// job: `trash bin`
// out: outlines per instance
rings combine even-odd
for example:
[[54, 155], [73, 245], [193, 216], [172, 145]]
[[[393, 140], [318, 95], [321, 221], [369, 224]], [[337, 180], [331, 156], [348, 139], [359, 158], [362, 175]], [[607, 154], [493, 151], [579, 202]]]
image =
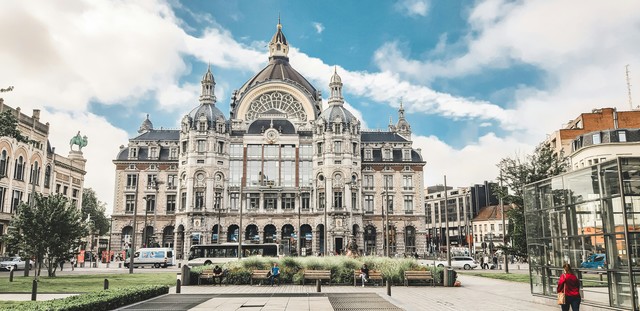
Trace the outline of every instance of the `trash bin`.
[[456, 280], [456, 276], [457, 274], [454, 269], [449, 268], [449, 269], [446, 270], [447, 276], [447, 282], [446, 286], [451, 287], [453, 287]]

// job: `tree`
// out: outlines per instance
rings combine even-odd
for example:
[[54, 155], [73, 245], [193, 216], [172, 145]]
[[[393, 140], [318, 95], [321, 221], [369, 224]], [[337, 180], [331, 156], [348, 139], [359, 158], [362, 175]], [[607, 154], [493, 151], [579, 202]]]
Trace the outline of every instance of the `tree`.
[[60, 260], [69, 260], [74, 254], [74, 250], [80, 246], [82, 238], [87, 236], [87, 228], [78, 209], [70, 205], [67, 199], [61, 194], [46, 196], [36, 193], [34, 207], [24, 203], [20, 204], [17, 214], [13, 216], [10, 225], [10, 229], [4, 240], [9, 244], [16, 245], [26, 257], [35, 259], [37, 269], [35, 275], [39, 277], [43, 263], [47, 268], [48, 276], [54, 277]]
[[26, 143], [30, 142], [28, 138], [22, 135], [18, 129], [18, 120], [13, 114], [11, 110], [6, 110], [0, 114], [0, 137], [11, 137], [15, 138], [18, 142], [22, 142]]
[[566, 171], [568, 167], [566, 159], [562, 153], [559, 155], [555, 154], [548, 144], [543, 143], [538, 145], [532, 154], [525, 157], [503, 158], [498, 165], [500, 173], [499, 179], [507, 189], [496, 188], [497, 195], [503, 198], [503, 204], [512, 204], [513, 208], [506, 212], [510, 220], [507, 238], [511, 240], [511, 245], [504, 249], [509, 253], [520, 256], [527, 256], [527, 249], [524, 210], [524, 186], [562, 173]]
[[94, 190], [90, 188], [83, 189], [82, 202], [82, 206], [81, 210], [83, 219], [91, 218], [92, 222], [92, 226], [91, 230], [98, 235], [103, 235], [109, 232], [109, 222], [105, 214], [106, 208], [106, 203], [99, 201]]

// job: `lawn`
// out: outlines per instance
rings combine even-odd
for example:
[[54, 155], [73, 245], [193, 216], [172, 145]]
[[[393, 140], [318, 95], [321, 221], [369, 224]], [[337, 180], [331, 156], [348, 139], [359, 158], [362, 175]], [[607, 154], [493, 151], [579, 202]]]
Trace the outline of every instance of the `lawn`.
[[[141, 273], [139, 274], [106, 274], [84, 275], [67, 275], [49, 278], [51, 277], [41, 276], [38, 283], [38, 293], [80, 293], [103, 290], [104, 282], [105, 278], [109, 280], [109, 288], [117, 288], [144, 285], [175, 285], [176, 281], [176, 273]], [[4, 278], [0, 279], [0, 292], [5, 293], [31, 293], [33, 276], [27, 277], [22, 276], [14, 277], [14, 282], [9, 282], [9, 278]]]
[[530, 278], [528, 274], [521, 274], [511, 273], [507, 274], [501, 273], [489, 273], [469, 272], [461, 272], [460, 274], [464, 275], [468, 275], [481, 277], [497, 279], [515, 282], [530, 283]]

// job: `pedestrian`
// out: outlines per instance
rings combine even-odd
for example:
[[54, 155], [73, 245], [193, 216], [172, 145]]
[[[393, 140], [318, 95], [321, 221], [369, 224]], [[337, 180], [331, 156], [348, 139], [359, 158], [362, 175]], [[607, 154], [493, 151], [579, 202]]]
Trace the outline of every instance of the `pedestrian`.
[[498, 259], [494, 254], [493, 261], [493, 268], [496, 269], [498, 268]]
[[63, 271], [64, 263], [64, 259], [62, 259], [59, 261], [60, 271]]
[[484, 256], [484, 262], [486, 269], [489, 269], [489, 258], [488, 256]]
[[269, 278], [271, 286], [273, 286], [275, 278], [276, 279], [278, 279], [278, 286], [279, 284], [279, 276], [280, 272], [279, 269], [278, 264], [274, 262], [273, 265], [273, 267], [271, 269]]
[[480, 263], [481, 269], [485, 270], [483, 269], [485, 269], [484, 263], [484, 259], [481, 255], [480, 259]]
[[565, 296], [565, 304], [561, 305], [561, 311], [569, 311], [570, 306], [572, 311], [579, 311], [579, 307], [581, 302], [581, 298], [579, 290], [579, 281], [568, 262], [563, 265], [564, 273], [560, 277], [558, 281], [557, 292], [558, 293], [564, 292]]
[[362, 281], [362, 287], [364, 287], [366, 282], [368, 282], [369, 274], [369, 270], [366, 264], [363, 264], [363, 265], [360, 270], [360, 277]]
[[74, 270], [76, 261], [75, 254], [71, 259], [71, 266], [73, 272]]

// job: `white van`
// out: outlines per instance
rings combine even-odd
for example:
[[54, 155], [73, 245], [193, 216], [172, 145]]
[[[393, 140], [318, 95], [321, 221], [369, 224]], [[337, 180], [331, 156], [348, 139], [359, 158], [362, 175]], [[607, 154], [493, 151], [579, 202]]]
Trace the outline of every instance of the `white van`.
[[[141, 248], [135, 252], [134, 257], [134, 267], [145, 266], [151, 266], [157, 268], [161, 267], [165, 268], [169, 266], [173, 266], [175, 260], [174, 253], [173, 249], [169, 248]], [[130, 261], [126, 261], [124, 266], [128, 268], [129, 262]]]

